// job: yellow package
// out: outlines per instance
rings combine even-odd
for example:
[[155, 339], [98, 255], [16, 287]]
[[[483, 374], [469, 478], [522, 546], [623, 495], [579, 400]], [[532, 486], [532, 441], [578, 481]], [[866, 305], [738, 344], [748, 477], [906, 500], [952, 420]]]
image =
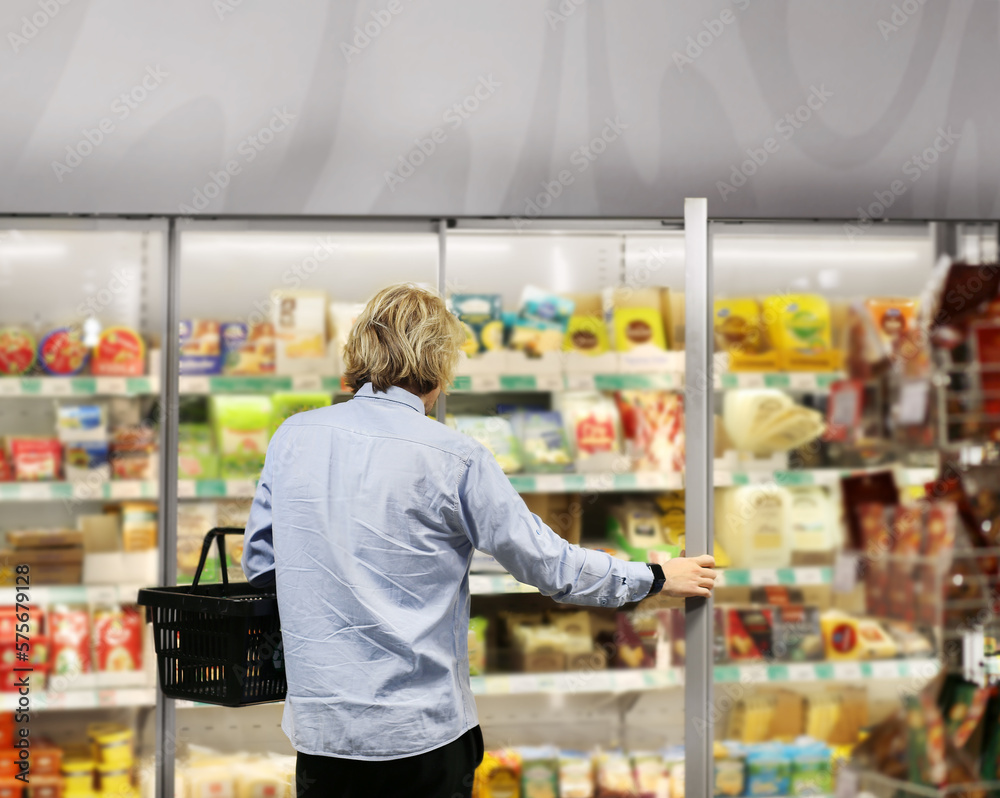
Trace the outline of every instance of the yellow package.
[[783, 352], [801, 355], [821, 355], [831, 350], [832, 340], [830, 307], [825, 299], [815, 295], [785, 295], [765, 299], [763, 307], [763, 316], [768, 336], [775, 347]]
[[858, 660], [865, 657], [865, 646], [858, 620], [838, 611], [828, 611], [821, 616], [820, 621], [827, 660]]
[[648, 345], [665, 350], [666, 346], [662, 317], [658, 308], [649, 307], [616, 307], [613, 312], [615, 347], [617, 351], [629, 351], [639, 346]]
[[716, 351], [734, 352], [742, 354], [758, 354], [769, 348], [761, 318], [760, 302], [753, 298], [717, 299], [714, 304], [714, 334]]
[[606, 353], [611, 349], [606, 326], [602, 318], [594, 315], [579, 315], [575, 314], [569, 318], [567, 330], [563, 344], [563, 351], [571, 351], [590, 356], [600, 355]]
[[480, 766], [476, 770], [473, 794], [479, 798], [521, 798], [520, 780], [521, 763], [519, 755], [513, 751], [504, 750], [502, 751], [487, 751]]

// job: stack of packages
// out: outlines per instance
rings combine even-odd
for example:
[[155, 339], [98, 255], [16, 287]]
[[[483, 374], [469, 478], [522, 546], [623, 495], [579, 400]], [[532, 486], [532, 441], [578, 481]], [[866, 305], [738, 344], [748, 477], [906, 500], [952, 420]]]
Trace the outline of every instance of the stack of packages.
[[[84, 554], [83, 533], [79, 531], [55, 529], [51, 530], [33, 530], [11, 531], [6, 534], [7, 548], [0, 550], [0, 557], [4, 563], [16, 564], [29, 566], [31, 583], [42, 585], [80, 584], [82, 578]], [[0, 583], [14, 585], [14, 570], [11, 568], [0, 571]]]

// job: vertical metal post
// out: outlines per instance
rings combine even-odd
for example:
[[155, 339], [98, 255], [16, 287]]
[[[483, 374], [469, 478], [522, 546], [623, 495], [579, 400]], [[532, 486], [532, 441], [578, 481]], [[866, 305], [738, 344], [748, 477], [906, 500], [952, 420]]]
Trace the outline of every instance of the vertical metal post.
[[[713, 286], [706, 199], [685, 199], [684, 217], [686, 274], [685, 430], [686, 448], [685, 491], [685, 524], [687, 557], [713, 552], [713, 467], [714, 451], [712, 307]], [[685, 792], [691, 798], [706, 798], [713, 794], [713, 730], [712, 711], [713, 689], [713, 608], [712, 599], [686, 599], [685, 732]]]
[[[166, 305], [163, 322], [160, 403], [160, 452], [159, 507], [160, 533], [158, 539], [160, 566], [160, 584], [166, 586], [176, 582], [177, 555], [177, 500], [179, 397], [179, 327], [178, 312], [180, 269], [180, 236], [175, 218], [170, 218], [166, 243], [166, 267], [164, 271], [164, 290]], [[160, 690], [156, 692], [156, 795], [160, 798], [174, 798], [174, 787], [176, 742], [176, 709], [174, 700], [165, 698]]]
[[[447, 299], [446, 292], [446, 266], [447, 234], [448, 224], [447, 219], [440, 219], [438, 227], [439, 244], [438, 267], [438, 293], [442, 298]], [[438, 421], [444, 423], [446, 416], [446, 408], [447, 400], [443, 391], [438, 400], [436, 410], [436, 416]]]
[[947, 255], [953, 258], [960, 258], [961, 248], [961, 226], [954, 222], [930, 222], [930, 232], [933, 244], [933, 254], [935, 266], [941, 255]]

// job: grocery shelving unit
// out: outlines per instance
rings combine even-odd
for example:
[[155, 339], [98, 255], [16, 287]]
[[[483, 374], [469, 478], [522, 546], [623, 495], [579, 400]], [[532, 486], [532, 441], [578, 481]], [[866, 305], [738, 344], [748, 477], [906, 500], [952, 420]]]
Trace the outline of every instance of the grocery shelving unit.
[[[686, 268], [684, 229], [678, 220], [539, 220], [524, 234], [509, 220], [352, 220], [330, 219], [104, 220], [6, 219], [2, 229], [125, 231], [156, 234], [161, 272], [148, 277], [161, 296], [148, 304], [144, 329], [161, 331], [164, 354], [161, 373], [132, 378], [32, 377], [0, 379], [0, 405], [44, 398], [155, 397], [174, 414], [178, 402], [222, 394], [263, 394], [291, 390], [321, 391], [343, 399], [348, 394], [336, 373], [257, 377], [177, 375], [170, 344], [178, 318], [246, 318], [289, 275], [309, 278], [302, 286], [326, 288], [337, 299], [360, 301], [382, 284], [406, 279], [446, 288], [447, 292], [493, 290], [511, 307], [522, 284], [533, 281], [557, 291], [594, 290], [613, 285], [667, 285], [694, 293]], [[689, 373], [711, 374], [709, 397], [737, 388], [771, 388], [822, 396], [841, 375], [836, 372], [734, 372], [711, 367], [710, 326], [688, 308], [689, 356], [671, 351], [665, 364], [653, 371], [634, 371], [618, 360], [597, 374], [565, 369], [536, 374], [511, 358], [493, 373], [460, 373], [448, 400], [457, 406], [480, 405], [496, 397], [535, 394], [543, 404], [550, 393], [565, 390], [664, 389], [686, 391], [691, 402], [700, 395]], [[707, 222], [705, 255], [730, 294], [788, 290], [852, 291], [829, 274], [850, 253], [836, 240], [837, 226], [761, 224], [739, 226]], [[606, 741], [624, 741], [636, 695], [676, 702], [693, 683], [680, 668], [545, 674], [489, 674], [472, 678], [485, 724], [502, 723], [513, 742], [520, 722], [505, 701], [522, 695], [535, 713], [542, 694], [556, 707], [571, 695], [585, 711], [616, 721]], [[160, 447], [160, 481], [110, 481], [94, 489], [68, 483], [0, 484], [0, 513], [16, 512], [16, 519], [56, 516], [74, 502], [157, 499], [161, 507], [161, 566], [164, 582], [176, 571], [168, 552], [176, 552], [176, 506], [190, 500], [249, 500], [257, 487], [252, 479], [178, 480], [167, 455], [176, 444], [176, 436]], [[606, 494], [687, 490], [688, 516], [709, 530], [711, 487], [765, 484], [836, 487], [842, 477], [865, 469], [774, 469], [714, 462], [709, 457], [697, 479], [676, 473], [622, 471], [591, 474], [512, 474], [511, 482], [519, 492]], [[711, 631], [688, 623], [688, 664], [703, 662], [699, 702], [711, 704], [710, 684], [797, 684], [802, 687], [827, 682], [912, 683], [938, 672], [935, 659], [711, 666]], [[867, 248], [855, 251], [859, 272], [876, 282], [868, 291], [898, 293], [902, 273], [921, 283], [934, 258], [932, 238], [926, 225], [908, 224], [872, 232]], [[194, 734], [217, 723], [220, 711], [157, 697], [161, 791], [170, 794], [178, 726]], [[830, 588], [834, 569], [828, 566], [727, 570], [719, 586], [736, 588], [776, 585]], [[100, 688], [46, 694], [38, 708], [56, 709], [153, 706], [153, 685], [133, 688]], [[507, 575], [473, 574], [469, 584], [476, 598], [538, 594]], [[934, 476], [934, 468], [897, 468], [902, 484], [922, 485]], [[328, 243], [330, 257], [310, 272], [302, 268], [318, 244]], [[687, 449], [709, 451], [705, 429], [694, 435], [689, 428]], [[694, 785], [704, 785], [711, 757], [696, 754], [692, 741], [691, 758], [705, 766]], [[779, 266], [767, 273], [738, 266], [762, 262], [770, 255]], [[813, 252], [816, 273], [800, 274], [804, 249]], [[703, 351], [689, 346], [699, 330], [705, 339]], [[254, 710], [273, 721], [275, 707]], [[702, 300], [710, 307], [711, 283]], [[677, 742], [677, 729], [663, 736]]]

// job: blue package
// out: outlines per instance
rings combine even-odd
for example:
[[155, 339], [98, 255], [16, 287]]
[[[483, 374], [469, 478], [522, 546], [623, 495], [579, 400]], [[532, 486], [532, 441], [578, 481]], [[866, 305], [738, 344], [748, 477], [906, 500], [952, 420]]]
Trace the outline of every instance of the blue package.
[[186, 320], [180, 322], [180, 340], [179, 373], [199, 375], [220, 374], [222, 366], [222, 360], [220, 336], [220, 327], [219, 322], [199, 320]]

